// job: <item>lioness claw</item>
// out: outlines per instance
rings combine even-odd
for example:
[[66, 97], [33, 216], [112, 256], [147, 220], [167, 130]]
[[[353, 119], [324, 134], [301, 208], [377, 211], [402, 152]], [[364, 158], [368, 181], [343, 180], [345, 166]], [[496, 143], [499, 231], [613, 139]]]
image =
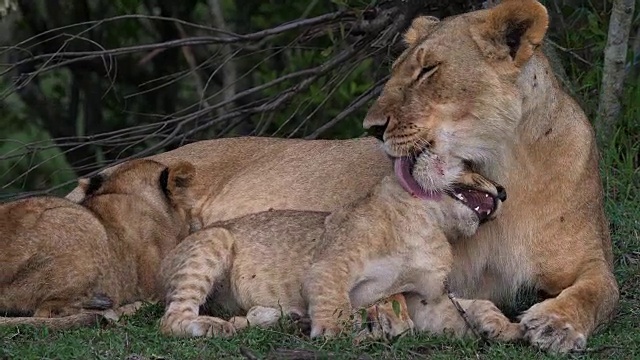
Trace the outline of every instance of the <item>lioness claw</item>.
[[523, 316], [521, 322], [524, 328], [524, 339], [534, 346], [546, 351], [565, 354], [571, 352], [577, 352], [586, 349], [586, 336], [582, 333], [576, 330], [574, 326], [557, 314], [549, 313], [541, 313], [537, 311], [536, 305]]

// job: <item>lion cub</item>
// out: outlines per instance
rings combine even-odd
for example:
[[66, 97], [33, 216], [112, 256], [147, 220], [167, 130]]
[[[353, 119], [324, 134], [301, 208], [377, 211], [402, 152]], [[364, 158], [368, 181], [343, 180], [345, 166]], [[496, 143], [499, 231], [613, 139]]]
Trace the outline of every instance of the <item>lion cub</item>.
[[191, 200], [188, 187], [195, 171], [190, 163], [185, 162], [169, 167], [150, 160], [134, 160], [120, 167], [108, 178], [95, 177], [83, 184], [89, 196], [79, 205], [65, 199], [50, 197], [34, 197], [0, 205], [0, 249], [0, 313], [30, 314], [34, 317], [0, 318], [0, 325], [29, 324], [50, 326], [56, 328], [78, 325], [68, 319], [40, 319], [36, 318], [62, 317], [82, 313], [86, 310], [103, 310], [141, 300], [152, 300], [160, 296], [157, 279], [161, 258], [189, 233]]
[[[175, 248], [162, 262], [161, 275], [166, 288], [166, 311], [161, 321], [161, 332], [181, 336], [204, 336], [229, 335], [248, 325], [267, 327], [274, 324], [282, 314], [310, 315], [312, 322], [311, 336], [334, 335], [342, 330], [343, 321], [354, 309], [369, 305], [397, 293], [415, 293], [426, 301], [443, 303], [441, 315], [433, 321], [441, 324], [441, 331], [449, 329], [460, 335], [467, 332], [468, 326], [445, 293], [444, 282], [452, 266], [452, 254], [449, 242], [474, 234], [480, 223], [494, 217], [506, 196], [502, 188], [476, 173], [464, 170], [453, 188], [445, 192], [431, 194], [428, 199], [413, 196], [400, 185], [394, 176], [387, 176], [365, 197], [347, 208], [331, 213], [283, 210], [262, 212], [215, 224], [191, 235]], [[495, 338], [510, 340], [520, 337], [519, 326], [511, 323], [491, 302], [479, 300], [475, 307], [467, 311], [473, 322], [480, 326], [487, 321], [498, 323], [502, 330], [493, 334]], [[200, 305], [216, 307], [238, 315], [229, 321], [199, 314]]]

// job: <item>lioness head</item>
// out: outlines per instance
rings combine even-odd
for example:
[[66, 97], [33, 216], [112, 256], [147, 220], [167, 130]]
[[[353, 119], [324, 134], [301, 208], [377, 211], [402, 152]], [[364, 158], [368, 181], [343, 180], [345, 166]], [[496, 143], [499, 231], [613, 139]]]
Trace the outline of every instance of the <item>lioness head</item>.
[[195, 175], [195, 169], [191, 163], [183, 161], [170, 166], [166, 166], [153, 160], [139, 159], [124, 163], [107, 175], [99, 174], [87, 179], [79, 179], [79, 184], [86, 196], [82, 202], [83, 205], [91, 207], [93, 200], [108, 195], [128, 195], [132, 201], [147, 204], [161, 213], [166, 215], [177, 223], [188, 224], [192, 229], [197, 226], [196, 220], [192, 219], [191, 210], [194, 201], [190, 191], [190, 185]]
[[443, 162], [470, 162], [482, 169], [490, 169], [500, 162], [509, 143], [516, 139], [516, 130], [523, 113], [523, 95], [518, 86], [518, 77], [543, 40], [548, 24], [546, 8], [534, 0], [503, 0], [501, 4], [489, 10], [476, 11], [442, 20], [426, 16], [415, 19], [403, 38], [408, 47], [393, 64], [391, 76], [378, 99], [370, 109], [363, 123], [364, 127], [384, 142], [385, 151], [394, 158], [403, 160], [396, 164], [396, 175], [410, 185], [415, 181], [428, 190], [432, 185], [425, 172], [417, 171], [427, 159], [420, 155], [426, 149], [440, 156]]

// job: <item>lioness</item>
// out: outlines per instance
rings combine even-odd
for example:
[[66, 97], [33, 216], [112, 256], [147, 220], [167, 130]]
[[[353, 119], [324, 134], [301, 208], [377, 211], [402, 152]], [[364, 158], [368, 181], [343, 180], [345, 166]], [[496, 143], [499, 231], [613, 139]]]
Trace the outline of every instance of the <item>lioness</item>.
[[[525, 337], [534, 345], [554, 351], [565, 352], [585, 348], [587, 336], [611, 318], [618, 300], [618, 287], [612, 272], [612, 255], [609, 231], [603, 208], [603, 193], [598, 166], [598, 155], [592, 128], [580, 107], [559, 85], [540, 47], [548, 22], [545, 7], [533, 0], [505, 0], [495, 8], [467, 13], [440, 21], [431, 17], [417, 18], [405, 35], [407, 48], [394, 64], [390, 79], [365, 121], [365, 126], [384, 140], [384, 152], [371, 138], [342, 141], [314, 141], [246, 138], [203, 141], [152, 157], [164, 163], [195, 159], [199, 173], [194, 182], [199, 184], [196, 210], [206, 224], [272, 208], [323, 211], [333, 211], [366, 194], [384, 175], [392, 172], [392, 162], [385, 157], [416, 153], [426, 145], [469, 162], [477, 172], [504, 185], [510, 194], [499, 218], [483, 227], [471, 238], [453, 245], [454, 268], [451, 274], [453, 291], [468, 298], [490, 299], [500, 305], [511, 304], [522, 289], [533, 289], [547, 297], [523, 313], [521, 322], [526, 328]], [[413, 320], [418, 323], [428, 321], [428, 307], [413, 303]], [[69, 195], [76, 199], [82, 198], [82, 189], [78, 188]], [[401, 176], [411, 184], [411, 178], [403, 171]]]
[[[188, 185], [195, 174], [193, 166], [185, 162], [168, 167], [152, 160], [137, 160], [120, 167], [108, 178], [94, 177], [83, 185], [87, 190], [87, 196], [80, 206], [66, 199], [50, 197], [34, 197], [0, 205], [0, 228], [3, 235], [0, 241], [0, 309], [1, 313], [26, 313], [34, 316], [23, 318], [0, 318], [0, 325], [28, 324], [45, 325], [55, 328], [74, 326], [92, 320], [90, 316], [72, 316], [91, 309], [103, 310], [141, 300], [160, 299], [160, 288], [157, 283], [160, 261], [166, 253], [188, 234], [190, 227], [190, 209], [193, 201], [188, 192]], [[59, 316], [61, 319], [42, 319]]]
[[[310, 315], [312, 323], [311, 336], [332, 336], [340, 332], [343, 322], [353, 309], [369, 305], [399, 292], [414, 293], [441, 310], [431, 321], [430, 331], [441, 332], [448, 329], [462, 336], [467, 330], [467, 325], [445, 291], [444, 284], [452, 264], [452, 255], [449, 243], [474, 234], [481, 222], [494, 218], [502, 201], [506, 198], [504, 189], [475, 173], [463, 172], [444, 196], [434, 190], [413, 195], [406, 192], [393, 175], [387, 176], [364, 198], [333, 213], [278, 210], [263, 212], [216, 224], [190, 235], [169, 254], [162, 263], [162, 277], [166, 287], [167, 310], [161, 321], [161, 332], [181, 336], [209, 336], [226, 335], [248, 325], [269, 326], [275, 323], [282, 313], [294, 313], [298, 316]], [[471, 321], [490, 336], [504, 340], [514, 340], [522, 335], [520, 324], [511, 323], [490, 301], [479, 300], [462, 304]], [[428, 177], [432, 183], [447, 186], [460, 174], [459, 165], [445, 163], [435, 154], [425, 155], [421, 165], [443, 169], [441, 175]], [[208, 308], [221, 307], [228, 312], [247, 313], [249, 318], [235, 317], [228, 322], [217, 317], [199, 315], [199, 308], [206, 303]]]

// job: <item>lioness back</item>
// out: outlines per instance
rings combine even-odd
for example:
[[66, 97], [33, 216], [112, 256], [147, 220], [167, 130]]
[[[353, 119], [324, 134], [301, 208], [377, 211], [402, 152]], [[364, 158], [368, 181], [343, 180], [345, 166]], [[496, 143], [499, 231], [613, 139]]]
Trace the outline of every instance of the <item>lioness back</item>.
[[[189, 160], [198, 170], [192, 186], [196, 200], [194, 212], [200, 215], [205, 226], [217, 222], [272, 209], [283, 209], [307, 211], [332, 211], [361, 197], [383, 177], [391, 172], [391, 162], [375, 139], [370, 137], [346, 140], [309, 140], [251, 137], [242, 137], [201, 141], [183, 146], [171, 151], [148, 157], [164, 164], [170, 164], [182, 160]], [[80, 185], [66, 197], [79, 202], [84, 197], [85, 189]], [[101, 173], [107, 176], [118, 166], [105, 169]], [[348, 174], [348, 176], [335, 176], [335, 174]]]

